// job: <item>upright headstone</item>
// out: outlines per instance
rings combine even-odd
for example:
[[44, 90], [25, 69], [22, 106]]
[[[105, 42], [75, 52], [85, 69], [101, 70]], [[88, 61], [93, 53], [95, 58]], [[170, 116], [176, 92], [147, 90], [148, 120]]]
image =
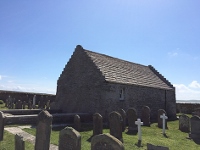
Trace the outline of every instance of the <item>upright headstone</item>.
[[28, 109], [32, 109], [32, 104], [30, 99], [28, 102]]
[[163, 136], [165, 134], [165, 130], [166, 128], [165, 123], [168, 118], [165, 114], [161, 115], [160, 117], [162, 120], [162, 126], [163, 124], [162, 130]]
[[64, 128], [64, 129], [60, 131], [59, 138], [59, 150], [81, 150], [81, 137], [80, 133], [71, 127], [68, 127]]
[[123, 109], [119, 109], [118, 111], [122, 117], [123, 120], [122, 125], [122, 131], [125, 131], [126, 125], [126, 113]]
[[5, 118], [3, 112], [0, 111], [0, 141], [3, 141], [4, 129]]
[[[163, 122], [162, 118], [159, 117], [164, 114], [167, 116], [167, 114], [165, 110], [163, 109], [159, 109], [158, 112], [158, 119], [157, 117], [158, 123], [158, 127], [161, 128], [163, 127]], [[166, 130], [167, 128], [167, 122], [166, 120], [165, 124]]]
[[49, 110], [50, 108], [50, 100], [48, 100], [46, 104], [46, 110]]
[[35, 107], [36, 103], [36, 95], [34, 95], [33, 100], [33, 104]]
[[22, 108], [25, 109], [26, 107], [26, 101], [23, 101]]
[[93, 136], [100, 134], [104, 133], [103, 132], [103, 120], [102, 116], [98, 113], [95, 113], [93, 116]]
[[123, 150], [125, 149], [121, 141], [116, 138], [113, 136], [107, 133], [108, 134], [102, 134], [94, 136], [91, 141], [91, 150]]
[[192, 116], [190, 120], [191, 124], [191, 133], [189, 135], [190, 138], [195, 139], [200, 139], [200, 117], [196, 115], [193, 116], [193, 118]]
[[16, 134], [15, 137], [15, 150], [25, 150], [25, 142], [23, 138], [23, 136]]
[[135, 120], [135, 123], [138, 127], [138, 145], [141, 146], [142, 136], [141, 125], [143, 125], [143, 122], [140, 121], [142, 120], [138, 118], [136, 122]]
[[117, 138], [118, 139], [122, 142], [123, 142], [122, 133], [122, 118], [120, 114], [118, 112], [114, 111], [110, 113], [109, 116], [109, 120], [110, 134]]
[[128, 133], [133, 134], [133, 133], [137, 133], [137, 127], [135, 123], [135, 122], [137, 119], [137, 113], [135, 108], [129, 108], [126, 113], [128, 121]]
[[181, 132], [185, 132], [189, 133], [190, 131], [190, 119], [187, 115], [183, 114], [179, 116], [179, 130], [183, 131]]
[[15, 105], [15, 109], [22, 109], [22, 104], [21, 100], [18, 100]]
[[142, 120], [143, 121], [143, 125], [146, 126], [150, 126], [150, 112], [151, 112], [149, 107], [148, 106], [144, 106], [142, 109], [141, 121]]
[[52, 118], [53, 120], [51, 113], [50, 115], [48, 111], [43, 111], [45, 110], [41, 111], [38, 115], [38, 121], [36, 129], [36, 135], [35, 146], [35, 150], [49, 150], [50, 144], [50, 139], [52, 123]]
[[78, 131], [81, 131], [81, 120], [79, 115], [75, 115], [74, 118], [74, 129]]

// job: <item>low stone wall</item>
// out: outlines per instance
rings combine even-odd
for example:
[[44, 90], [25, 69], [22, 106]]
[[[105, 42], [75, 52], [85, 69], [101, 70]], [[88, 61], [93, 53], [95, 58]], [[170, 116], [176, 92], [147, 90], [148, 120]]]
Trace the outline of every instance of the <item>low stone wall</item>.
[[192, 114], [196, 109], [200, 108], [200, 104], [198, 103], [176, 103], [177, 113], [181, 113]]

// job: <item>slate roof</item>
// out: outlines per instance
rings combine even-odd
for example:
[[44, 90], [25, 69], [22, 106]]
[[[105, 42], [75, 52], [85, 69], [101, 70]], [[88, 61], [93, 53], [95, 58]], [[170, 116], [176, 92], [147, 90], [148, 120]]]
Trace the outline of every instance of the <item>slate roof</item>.
[[102, 73], [102, 74], [105, 78], [106, 81], [111, 82], [119, 83], [123, 84], [127, 84], [144, 86], [157, 88], [166, 89], [172, 89], [174, 88], [172, 84], [167, 80], [156, 70], [151, 66], [145, 66], [143, 65], [130, 62], [116, 58], [94, 52], [88, 50], [84, 50], [86, 54], [87, 54]]

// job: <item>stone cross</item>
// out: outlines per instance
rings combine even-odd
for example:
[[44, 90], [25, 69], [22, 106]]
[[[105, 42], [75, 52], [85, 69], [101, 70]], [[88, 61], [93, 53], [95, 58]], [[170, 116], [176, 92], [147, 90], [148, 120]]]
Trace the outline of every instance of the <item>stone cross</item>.
[[142, 137], [141, 134], [142, 136], [141, 125], [143, 125], [143, 122], [140, 121], [142, 120], [138, 118], [136, 122], [135, 120], [135, 123], [138, 127], [138, 144], [139, 142], [141, 145]]
[[165, 133], [165, 120], [169, 118], [166, 116], [165, 117], [165, 113], [162, 113], [164, 114], [159, 117], [162, 118], [163, 124], [162, 132], [164, 136]]

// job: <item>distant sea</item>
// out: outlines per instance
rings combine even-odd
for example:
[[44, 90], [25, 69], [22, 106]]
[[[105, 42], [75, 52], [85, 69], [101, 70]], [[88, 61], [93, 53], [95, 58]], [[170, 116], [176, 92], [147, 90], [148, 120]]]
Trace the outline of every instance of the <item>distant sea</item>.
[[200, 100], [176, 100], [176, 103], [200, 103]]

